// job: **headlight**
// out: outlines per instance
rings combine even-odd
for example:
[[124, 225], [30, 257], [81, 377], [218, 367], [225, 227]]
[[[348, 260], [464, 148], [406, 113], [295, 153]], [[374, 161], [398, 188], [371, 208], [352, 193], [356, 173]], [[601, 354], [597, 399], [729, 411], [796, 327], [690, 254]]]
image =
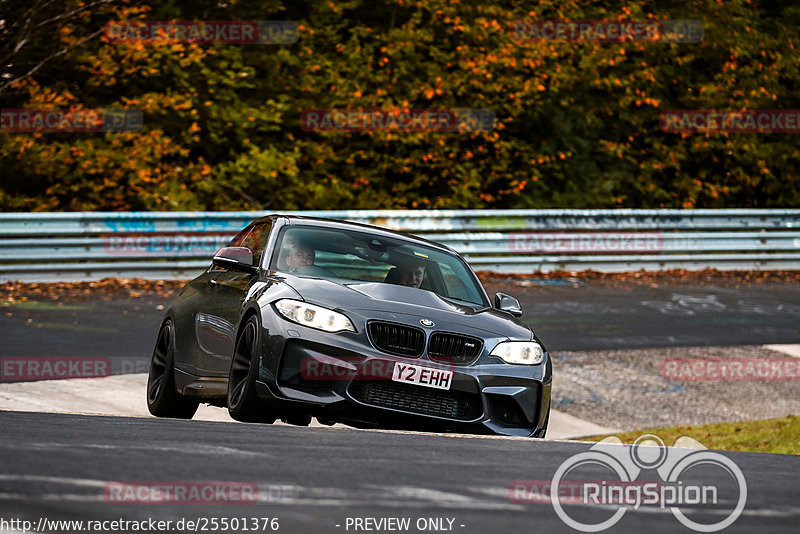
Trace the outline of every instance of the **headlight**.
[[533, 365], [543, 363], [544, 352], [542, 347], [536, 341], [527, 342], [509, 341], [500, 343], [492, 350], [491, 355], [499, 357], [506, 362], [512, 364]]
[[356, 330], [350, 320], [343, 314], [321, 307], [290, 299], [284, 299], [276, 302], [275, 305], [278, 311], [285, 317], [290, 320], [305, 326], [330, 332], [349, 331], [355, 332]]

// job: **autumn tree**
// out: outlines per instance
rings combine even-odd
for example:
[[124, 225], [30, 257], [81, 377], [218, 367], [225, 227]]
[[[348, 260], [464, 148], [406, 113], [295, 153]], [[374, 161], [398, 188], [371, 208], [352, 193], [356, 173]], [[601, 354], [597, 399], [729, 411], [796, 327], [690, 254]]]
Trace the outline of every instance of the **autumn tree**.
[[[118, 133], [17, 133], [0, 130], [1, 206], [6, 210], [163, 210], [588, 207], [790, 207], [800, 205], [796, 135], [755, 133], [669, 133], [661, 130], [658, 117], [666, 109], [798, 109], [800, 7], [777, 2], [695, 0], [691, 2], [480, 1], [476, 0], [242, 1], [71, 0], [23, 3], [0, 0], [0, 54], [5, 58], [0, 88], [3, 108], [66, 109], [141, 109], [145, 123], [141, 131]], [[291, 44], [231, 44], [114, 42], [102, 31], [106, 22], [141, 20], [286, 20], [298, 23], [299, 39]], [[495, 114], [494, 130], [469, 132], [309, 131], [300, 124], [304, 109], [487, 109]], [[508, 29], [511, 20], [654, 20], [699, 19], [705, 33], [699, 43], [520, 40]]]

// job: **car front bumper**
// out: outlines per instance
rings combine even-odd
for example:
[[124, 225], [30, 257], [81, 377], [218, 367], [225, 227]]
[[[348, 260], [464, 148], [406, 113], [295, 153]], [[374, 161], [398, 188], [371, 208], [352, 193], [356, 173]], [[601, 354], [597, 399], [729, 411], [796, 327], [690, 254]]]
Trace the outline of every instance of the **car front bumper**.
[[[260, 396], [280, 413], [301, 413], [332, 422], [341, 422], [357, 426], [535, 437], [544, 437], [549, 416], [552, 373], [551, 360], [546, 352], [543, 364], [529, 366], [507, 364], [486, 354], [497, 340], [486, 340], [483, 354], [471, 365], [445, 365], [427, 359], [426, 355], [414, 359], [390, 355], [373, 348], [366, 338], [357, 334], [335, 335], [280, 321], [264, 327], [264, 344], [257, 387]], [[450, 390], [392, 381], [392, 372], [396, 362], [453, 371]]]

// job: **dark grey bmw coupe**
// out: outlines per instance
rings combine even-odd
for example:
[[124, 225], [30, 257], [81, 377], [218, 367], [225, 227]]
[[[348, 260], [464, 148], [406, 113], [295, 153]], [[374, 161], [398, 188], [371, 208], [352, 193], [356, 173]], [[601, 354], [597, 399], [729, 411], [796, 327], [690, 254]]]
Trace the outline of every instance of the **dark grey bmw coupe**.
[[492, 304], [475, 274], [459, 255], [447, 247], [420, 238], [367, 225], [293, 216], [271, 215], [251, 223], [215, 255], [209, 269], [186, 285], [166, 312], [157, 337], [147, 384], [147, 402], [151, 414], [162, 417], [192, 418], [200, 402], [228, 408], [230, 415], [238, 421], [271, 423], [278, 420], [306, 426], [314, 416], [323, 424], [343, 423], [353, 426], [544, 437], [549, 420], [552, 363], [544, 346], [531, 329], [517, 320], [522, 313], [517, 299], [498, 292]]

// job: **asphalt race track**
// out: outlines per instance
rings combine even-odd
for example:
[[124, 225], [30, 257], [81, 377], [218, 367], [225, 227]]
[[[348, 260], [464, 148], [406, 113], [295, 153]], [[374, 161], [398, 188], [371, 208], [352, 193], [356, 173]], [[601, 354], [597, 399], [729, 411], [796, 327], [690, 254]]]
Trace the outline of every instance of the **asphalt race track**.
[[[523, 320], [530, 324], [551, 351], [626, 349], [647, 347], [724, 346], [778, 343], [800, 343], [800, 285], [785, 283], [760, 283], [739, 287], [678, 285], [652, 288], [640, 285], [621, 287], [559, 281], [527, 282], [496, 281], [486, 285], [489, 292], [504, 291], [518, 297], [526, 313]], [[3, 304], [1, 356], [102, 356], [112, 359], [115, 374], [145, 372], [163, 311], [172, 299], [145, 294], [135, 299], [86, 299], [54, 303], [36, 300]]]
[[[549, 503], [516, 494], [514, 487], [544, 488], [564, 461], [590, 448], [589, 443], [357, 430], [344, 427], [301, 427], [9, 411], [0, 411], [0, 518], [30, 520], [42, 532], [77, 532], [81, 526], [44, 524], [41, 520], [185, 520], [175, 531], [215, 531], [210, 524], [187, 526], [185, 521], [212, 518], [278, 519], [276, 531], [297, 533], [406, 532], [523, 533], [572, 531]], [[528, 320], [549, 347], [557, 364], [553, 407], [613, 428], [643, 428], [661, 424], [762, 418], [800, 412], [799, 382], [677, 383], [658, 376], [658, 359], [679, 356], [749, 356], [793, 358], [762, 345], [800, 343], [800, 286], [767, 282], [739, 287], [700, 285], [619, 287], [580, 283], [499, 280], [486, 285], [489, 292], [506, 291], [520, 298]], [[103, 356], [112, 360], [114, 374], [145, 373], [158, 324], [170, 298], [144, 294], [137, 298], [88, 298], [50, 302], [42, 298], [2, 303], [0, 356]], [[796, 532], [800, 513], [800, 456], [724, 452], [742, 472], [747, 482], [747, 500], [741, 515], [725, 532]], [[178, 484], [212, 481], [256, 486], [258, 501], [232, 505], [120, 503], [108, 497], [113, 483]], [[722, 520], [733, 508], [738, 487], [726, 471], [691, 468], [680, 479], [683, 484], [712, 484], [720, 490], [719, 505], [686, 512], [688, 518], [707, 523]], [[608, 532], [691, 532], [666, 508], [645, 505], [628, 511]], [[581, 519], [613, 514], [616, 507], [564, 504], [564, 509]], [[407, 518], [409, 528], [381, 528], [366, 519]], [[607, 480], [607, 468], [594, 466], [583, 480]], [[636, 480], [661, 480], [656, 472], [648, 469]], [[20, 525], [0, 525], [0, 530], [22, 532]], [[273, 532], [273, 523], [259, 524], [258, 532]], [[609, 379], [609, 368], [624, 384]]]
[[520, 300], [526, 314], [523, 318], [540, 336], [551, 351], [564, 351], [696, 346], [750, 345], [764, 343], [797, 343], [800, 339], [800, 285], [788, 283], [750, 284], [739, 286], [715, 285], [699, 286], [689, 282], [678, 285], [660, 285], [653, 287], [621, 284], [610, 287], [589, 282], [576, 284], [557, 280], [487, 284], [487, 292], [508, 290]]
[[[589, 444], [498, 438], [480, 438], [327, 428], [247, 425], [192, 421], [133, 419], [5, 412], [0, 415], [5, 438], [1, 443], [0, 509], [5, 517], [16, 517], [38, 522], [40, 518], [96, 520], [141, 519], [173, 520], [220, 517], [258, 517], [279, 518], [279, 532], [331, 533], [356, 531], [346, 527], [348, 518], [411, 517], [411, 532], [418, 532], [414, 525], [421, 518], [452, 518], [452, 531], [464, 533], [520, 533], [569, 531], [549, 504], [513, 502], [508, 488], [517, 480], [551, 480], [557, 466], [574, 454], [587, 450]], [[800, 513], [797, 477], [800, 467], [799, 457], [742, 453], [724, 453], [740, 467], [747, 481], [747, 502], [741, 517], [725, 532], [795, 532]], [[217, 506], [116, 504], [105, 488], [109, 482], [205, 481], [254, 482], [258, 487], [258, 503]], [[666, 508], [644, 507], [627, 511], [612, 532], [688, 532]], [[720, 491], [733, 489], [733, 479], [720, 470], [694, 478], [690, 470], [681, 482], [719, 485]], [[716, 522], [722, 518], [706, 513], [692, 516], [697, 522]]]

